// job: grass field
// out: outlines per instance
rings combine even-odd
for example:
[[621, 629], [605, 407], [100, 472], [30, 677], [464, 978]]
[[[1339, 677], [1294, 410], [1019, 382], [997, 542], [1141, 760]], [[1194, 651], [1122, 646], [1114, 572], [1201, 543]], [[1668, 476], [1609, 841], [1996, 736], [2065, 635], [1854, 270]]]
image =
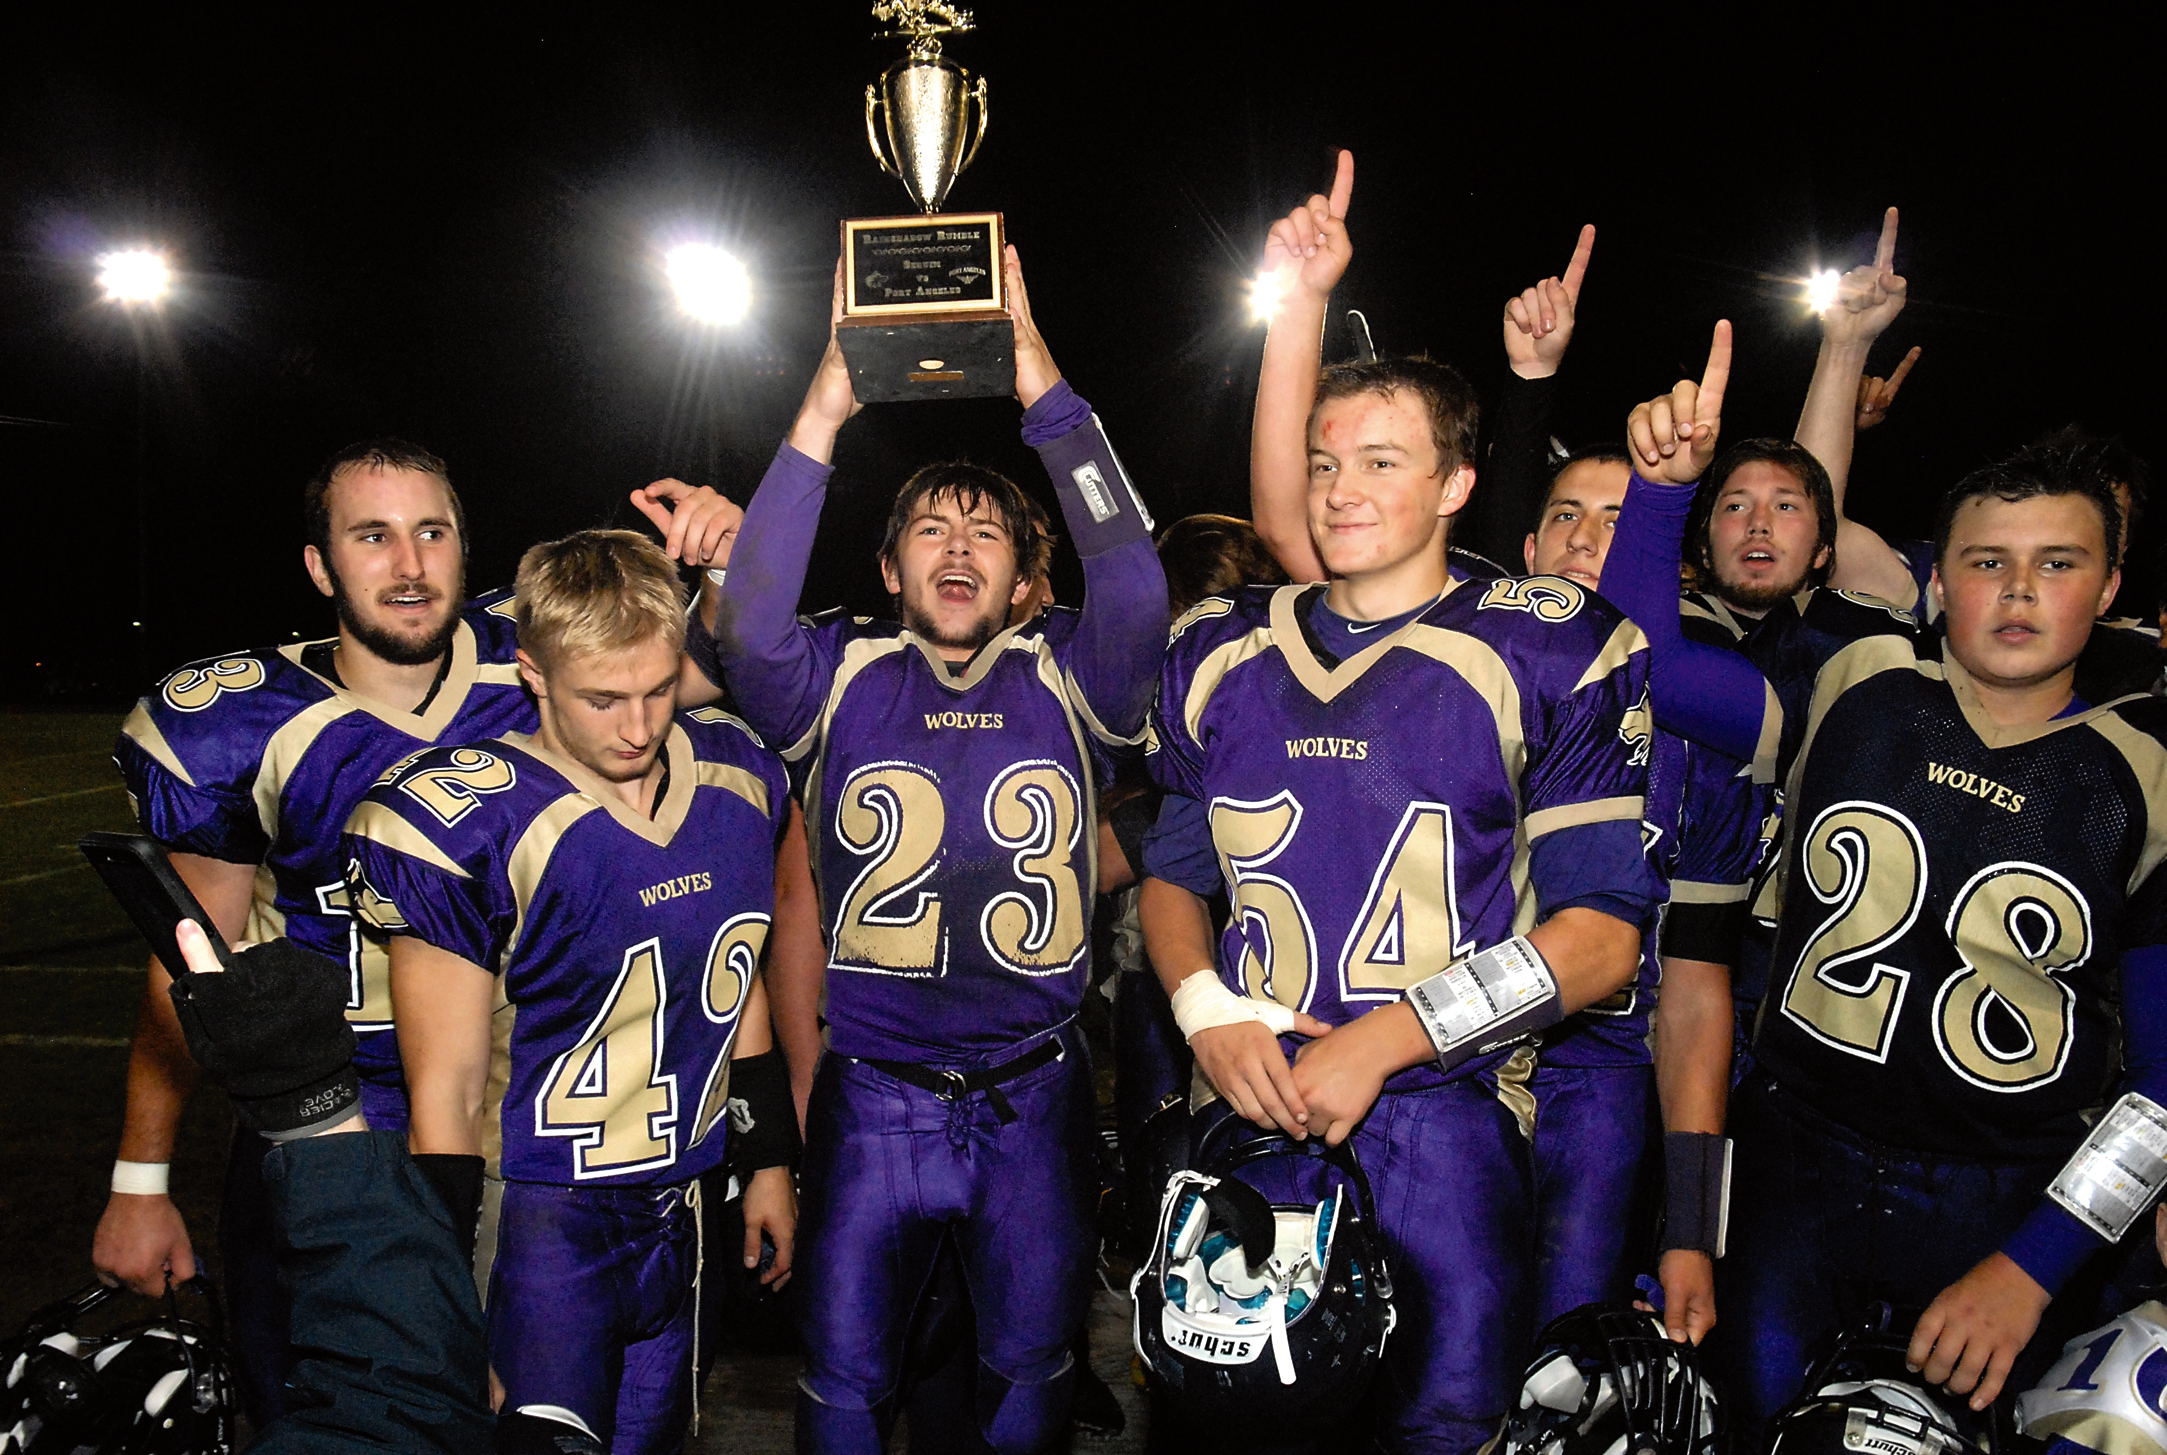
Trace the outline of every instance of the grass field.
[[[121, 718], [118, 713], [0, 712], [0, 1053], [8, 1072], [0, 1081], [0, 1331], [12, 1332], [29, 1310], [91, 1280], [90, 1242], [105, 1201], [121, 1122], [127, 1049], [143, 982], [146, 947], [75, 848], [76, 837], [93, 830], [127, 830], [135, 825], [109, 753]], [[208, 1266], [216, 1273], [215, 1212], [230, 1118], [217, 1091], [206, 1091], [190, 1107], [174, 1169], [174, 1193]]]
[[[146, 947], [74, 846], [81, 833], [136, 827], [110, 755], [120, 713], [0, 712], [0, 1066], [0, 1314], [0, 1339], [13, 1334], [29, 1311], [91, 1281], [91, 1238], [105, 1205], [123, 1111], [127, 1048], [143, 986]], [[797, 1362], [793, 1356], [724, 1356], [705, 1391], [701, 1432], [688, 1449], [748, 1455], [789, 1450]], [[217, 1276], [217, 1198], [232, 1121], [221, 1093], [206, 1086], [190, 1106], [172, 1168], [173, 1191], [207, 1270]], [[1127, 1303], [1101, 1290], [1093, 1307], [1093, 1364], [1115, 1389], [1132, 1421], [1127, 1439], [1076, 1445], [1111, 1455], [1143, 1449], [1141, 1404], [1128, 1380]]]

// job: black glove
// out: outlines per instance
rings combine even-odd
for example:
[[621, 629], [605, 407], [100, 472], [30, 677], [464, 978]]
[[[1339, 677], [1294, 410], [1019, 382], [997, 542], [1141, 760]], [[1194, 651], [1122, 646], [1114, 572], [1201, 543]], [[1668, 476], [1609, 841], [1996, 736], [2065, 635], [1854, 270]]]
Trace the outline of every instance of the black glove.
[[349, 979], [346, 969], [284, 937], [242, 951], [222, 974], [177, 973], [169, 990], [190, 1051], [199, 1066], [227, 1090], [240, 1123], [280, 1142], [330, 1127], [353, 1113], [359, 1102], [358, 1083], [352, 1064], [357, 1039], [345, 1018]]

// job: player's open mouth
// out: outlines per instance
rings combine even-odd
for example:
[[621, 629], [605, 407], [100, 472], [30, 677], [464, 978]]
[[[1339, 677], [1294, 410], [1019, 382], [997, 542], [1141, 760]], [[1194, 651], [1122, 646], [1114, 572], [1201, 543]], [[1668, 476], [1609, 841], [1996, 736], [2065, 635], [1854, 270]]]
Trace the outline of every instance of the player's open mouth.
[[956, 603], [967, 603], [974, 600], [980, 589], [980, 579], [973, 573], [962, 571], [951, 571], [943, 574], [936, 580], [936, 594], [944, 601]]
[[1585, 585], [1593, 589], [1599, 587], [1599, 576], [1584, 569], [1568, 567], [1559, 570], [1556, 574]]
[[393, 609], [408, 611], [425, 609], [437, 599], [435, 592], [404, 592], [379, 597], [382, 604]]
[[1773, 553], [1767, 550], [1757, 548], [1744, 552], [1740, 557], [1741, 564], [1750, 567], [1769, 567], [1774, 565], [1775, 561]]

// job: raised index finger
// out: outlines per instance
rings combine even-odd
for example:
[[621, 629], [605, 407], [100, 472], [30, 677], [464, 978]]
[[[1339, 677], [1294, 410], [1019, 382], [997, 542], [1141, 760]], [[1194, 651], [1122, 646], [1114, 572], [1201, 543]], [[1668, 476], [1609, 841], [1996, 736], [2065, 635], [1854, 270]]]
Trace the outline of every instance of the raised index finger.
[[1591, 256], [1596, 230], [1594, 224], [1587, 224], [1581, 229], [1574, 251], [1562, 279], [1562, 284], [1569, 301], [1577, 305], [1577, 296]]
[[1888, 273], [1892, 268], [1893, 254], [1898, 227], [1898, 209], [1892, 205], [1886, 210], [1875, 256], [1875, 268], [1877, 275]]
[[1329, 216], [1334, 219], [1344, 219], [1348, 211], [1354, 179], [1354, 162], [1351, 151], [1343, 149], [1338, 152], [1335, 174], [1328, 201]]
[[1714, 329], [1710, 352], [1698, 394], [1696, 417], [1697, 422], [1712, 422], [1719, 419], [1731, 365], [1732, 349], [1732, 329], [1729, 320], [1719, 320]]

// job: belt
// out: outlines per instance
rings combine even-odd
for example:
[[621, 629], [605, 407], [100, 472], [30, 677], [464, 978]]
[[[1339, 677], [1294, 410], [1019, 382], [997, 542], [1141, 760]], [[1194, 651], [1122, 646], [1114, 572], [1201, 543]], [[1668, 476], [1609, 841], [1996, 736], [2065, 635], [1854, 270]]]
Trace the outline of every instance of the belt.
[[966, 1073], [917, 1063], [858, 1057], [861, 1063], [933, 1094], [939, 1101], [952, 1102], [972, 1093], [984, 1092], [1001, 1125], [1013, 1124], [1018, 1118], [1011, 1102], [998, 1088], [1063, 1057], [1065, 1051], [1057, 1037], [1050, 1037], [1031, 1051], [1009, 1061]]

